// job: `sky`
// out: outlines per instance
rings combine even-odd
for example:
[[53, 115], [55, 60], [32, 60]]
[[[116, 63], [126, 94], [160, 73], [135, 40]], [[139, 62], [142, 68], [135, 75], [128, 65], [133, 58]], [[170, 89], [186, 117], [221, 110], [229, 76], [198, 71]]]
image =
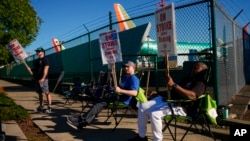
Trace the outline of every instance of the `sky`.
[[44, 46], [48, 46], [49, 43], [52, 46], [51, 38], [59, 38], [60, 36], [65, 34], [73, 29], [77, 27], [82, 26], [83, 34], [85, 29], [84, 30], [83, 24], [103, 16], [108, 15], [108, 12], [111, 11], [113, 12], [113, 4], [118, 3], [122, 4], [126, 8], [132, 7], [135, 5], [139, 5], [140, 3], [144, 3], [148, 1], [153, 1], [151, 0], [31, 0], [31, 5], [36, 11], [38, 16], [43, 20], [39, 33], [35, 41], [24, 49], [28, 52], [34, 52], [37, 47]]
[[[82, 30], [82, 33], [87, 33], [83, 25], [84, 24], [96, 19], [99, 17], [103, 17], [109, 13], [109, 11], [114, 12], [113, 5], [115, 3], [119, 3], [126, 9], [140, 5], [140, 4], [160, 2], [162, 0], [31, 0], [31, 5], [36, 11], [38, 16], [42, 19], [43, 23], [41, 25], [38, 35], [35, 40], [30, 45], [25, 47], [26, 52], [30, 54], [35, 54], [34, 50], [39, 47], [43, 47], [46, 49], [52, 47], [51, 38], [59, 38], [67, 34], [73, 30], [77, 29], [78, 30]], [[217, 0], [226, 5], [224, 9], [229, 10], [230, 14], [235, 15], [243, 9], [242, 15], [241, 17], [243, 21], [250, 21], [250, 0]], [[166, 0], [166, 3], [176, 2], [183, 2], [183, 0]]]

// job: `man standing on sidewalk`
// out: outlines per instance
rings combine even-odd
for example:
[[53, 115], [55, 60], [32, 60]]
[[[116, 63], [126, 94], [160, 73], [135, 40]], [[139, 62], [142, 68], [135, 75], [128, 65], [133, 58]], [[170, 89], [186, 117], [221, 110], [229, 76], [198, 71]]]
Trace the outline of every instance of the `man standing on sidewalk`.
[[40, 104], [37, 109], [37, 111], [41, 111], [41, 113], [44, 109], [43, 108], [43, 103], [44, 99], [43, 94], [45, 94], [47, 99], [48, 105], [47, 109], [45, 111], [46, 113], [50, 113], [52, 109], [51, 110], [51, 105], [52, 101], [51, 96], [49, 92], [48, 78], [49, 66], [49, 61], [45, 56], [45, 51], [42, 47], [35, 49], [37, 56], [38, 54], [38, 59], [34, 61], [34, 64], [33, 75], [35, 79], [36, 91], [39, 95], [39, 100]]

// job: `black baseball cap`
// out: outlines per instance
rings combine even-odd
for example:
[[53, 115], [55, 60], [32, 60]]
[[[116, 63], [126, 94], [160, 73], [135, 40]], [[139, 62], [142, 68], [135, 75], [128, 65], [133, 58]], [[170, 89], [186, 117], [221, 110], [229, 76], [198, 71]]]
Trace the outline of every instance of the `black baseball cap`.
[[38, 48], [34, 51], [38, 52], [42, 52], [40, 51], [44, 52], [45, 50], [41, 47]]

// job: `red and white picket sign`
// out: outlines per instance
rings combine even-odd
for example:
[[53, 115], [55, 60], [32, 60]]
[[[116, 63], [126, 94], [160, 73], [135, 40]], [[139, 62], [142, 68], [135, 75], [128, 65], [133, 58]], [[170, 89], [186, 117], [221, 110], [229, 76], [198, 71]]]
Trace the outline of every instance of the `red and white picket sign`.
[[21, 62], [23, 63], [30, 74], [31, 75], [33, 75], [33, 73], [30, 68], [27, 64], [25, 60], [25, 58], [27, 58], [28, 57], [25, 51], [21, 45], [18, 41], [19, 40], [15, 39], [13, 40], [9, 43], [7, 47], [10, 52], [14, 58], [16, 62]]
[[122, 62], [122, 56], [120, 44], [119, 38], [118, 34], [116, 30], [110, 30], [110, 31], [102, 33], [99, 36], [100, 49], [101, 51], [102, 61], [103, 65], [106, 64], [110, 64], [118, 62]]
[[117, 81], [116, 74], [115, 63], [118, 62], [122, 62], [122, 56], [120, 43], [119, 36], [116, 30], [110, 30], [110, 31], [99, 34], [99, 40], [101, 53], [103, 66], [104, 64], [108, 64], [111, 65], [111, 69], [113, 78], [114, 86], [115, 88], [117, 85]]
[[176, 29], [174, 4], [173, 3], [169, 5], [167, 5], [155, 11], [156, 29], [157, 35], [156, 33], [157, 38], [158, 48], [158, 56], [162, 56], [163, 57], [167, 54], [171, 56], [174, 55], [176, 55]]
[[20, 61], [22, 62], [26, 57], [27, 59], [27, 55], [20, 43], [19, 43], [17, 39], [12, 40], [10, 43], [9, 43], [7, 47], [10, 52], [14, 58], [16, 62], [20, 62]]
[[[166, 69], [166, 77], [170, 76], [169, 75], [169, 63], [168, 59], [169, 55], [172, 56], [176, 56], [176, 31], [175, 12], [174, 3], [169, 4], [171, 5], [166, 5], [155, 11], [156, 30], [157, 34], [156, 33], [157, 38], [158, 50], [158, 56], [160, 56], [165, 57]], [[170, 89], [167, 85], [168, 95], [170, 98]]]

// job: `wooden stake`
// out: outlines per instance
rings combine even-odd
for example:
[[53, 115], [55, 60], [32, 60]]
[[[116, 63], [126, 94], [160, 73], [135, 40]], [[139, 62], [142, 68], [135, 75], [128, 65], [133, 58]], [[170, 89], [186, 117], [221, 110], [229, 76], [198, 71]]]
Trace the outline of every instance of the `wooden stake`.
[[27, 64], [25, 60], [23, 59], [20, 61], [23, 63], [30, 74], [31, 75], [33, 75], [33, 73], [30, 68]]
[[148, 96], [148, 90], [149, 86], [150, 72], [150, 64], [148, 67], [147, 79], [146, 88], [146, 96]]
[[112, 74], [113, 78], [114, 88], [118, 87], [117, 86], [117, 80], [116, 76], [115, 63], [112, 63], [111, 66], [112, 70]]
[[120, 70], [119, 83], [120, 85], [121, 81], [123, 68], [120, 69]]
[[[166, 54], [165, 57], [166, 71], [166, 78], [168, 81], [169, 71], [169, 67], [168, 54]], [[167, 93], [168, 99], [171, 99], [170, 89], [167, 83]]]
[[168, 55], [169, 54], [165, 55], [165, 59], [166, 71], [166, 76], [170, 75], [169, 74], [169, 66]]

